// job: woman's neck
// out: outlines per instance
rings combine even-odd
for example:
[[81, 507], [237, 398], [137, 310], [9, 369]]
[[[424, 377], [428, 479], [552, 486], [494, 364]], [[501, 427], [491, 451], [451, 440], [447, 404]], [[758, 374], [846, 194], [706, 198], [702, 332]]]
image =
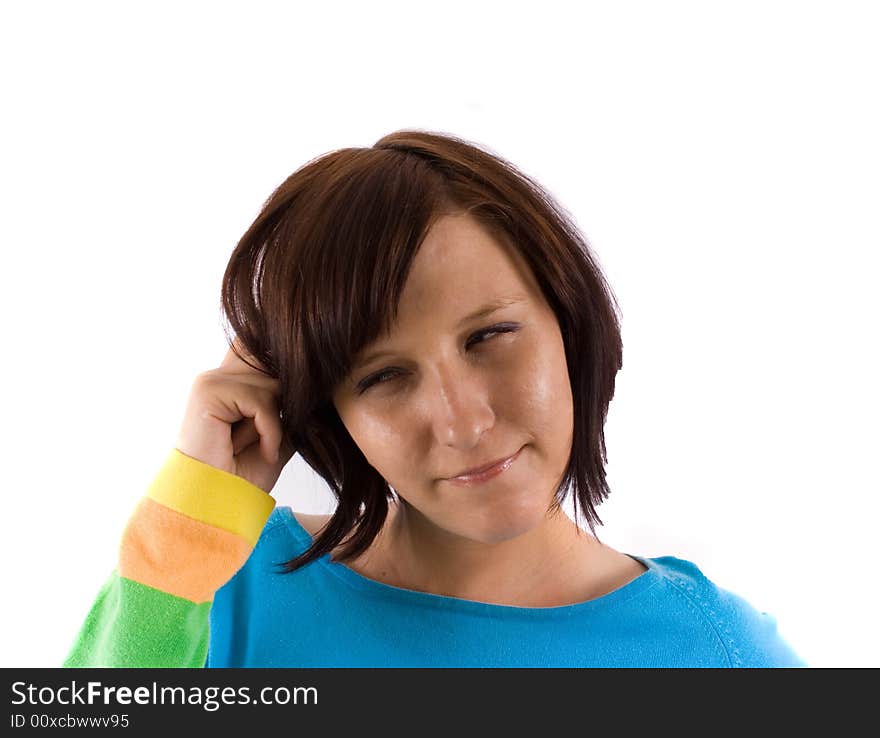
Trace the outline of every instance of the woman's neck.
[[561, 509], [539, 526], [519, 536], [497, 543], [486, 543], [465, 539], [435, 525], [406, 503], [391, 503], [386, 523], [373, 545], [377, 546], [370, 557], [374, 577], [398, 587], [463, 599], [522, 607], [551, 607], [582, 602], [605, 593], [611, 579], [610, 567], [621, 565], [621, 555], [600, 543], [588, 532], [581, 530]]

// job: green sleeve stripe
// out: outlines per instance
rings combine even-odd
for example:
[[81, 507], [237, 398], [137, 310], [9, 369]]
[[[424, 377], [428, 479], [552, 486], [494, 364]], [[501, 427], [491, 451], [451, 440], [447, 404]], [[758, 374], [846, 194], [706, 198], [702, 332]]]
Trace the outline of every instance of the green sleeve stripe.
[[200, 668], [205, 665], [208, 650], [210, 601], [198, 604], [139, 583], [121, 576], [114, 570], [105, 582], [91, 608], [62, 666], [67, 667], [179, 667]]

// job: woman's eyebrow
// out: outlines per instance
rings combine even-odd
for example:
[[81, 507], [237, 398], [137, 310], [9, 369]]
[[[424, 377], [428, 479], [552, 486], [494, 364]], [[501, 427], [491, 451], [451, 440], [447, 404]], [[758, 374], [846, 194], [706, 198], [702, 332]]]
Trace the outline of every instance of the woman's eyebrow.
[[[471, 313], [465, 316], [457, 323], [456, 328], [460, 328], [467, 323], [479, 319], [484, 318], [499, 310], [512, 305], [526, 301], [526, 296], [515, 295], [508, 297], [498, 297], [483, 305]], [[352, 369], [355, 370], [369, 363], [375, 359], [388, 355], [392, 355], [395, 352], [391, 350], [379, 350], [370, 353], [363, 357], [356, 360], [352, 365]]]
[[519, 296], [503, 297], [497, 298], [485, 304], [459, 321], [456, 327], [459, 328], [465, 324], [474, 320], [485, 317], [505, 307], [525, 301], [525, 297]]

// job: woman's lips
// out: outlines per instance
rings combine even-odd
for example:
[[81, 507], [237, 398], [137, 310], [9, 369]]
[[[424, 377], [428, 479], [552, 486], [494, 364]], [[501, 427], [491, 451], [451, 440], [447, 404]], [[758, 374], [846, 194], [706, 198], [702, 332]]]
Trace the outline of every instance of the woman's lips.
[[511, 466], [521, 453], [522, 447], [516, 453], [509, 457], [478, 473], [468, 474], [450, 478], [446, 480], [455, 485], [460, 486], [468, 486], [482, 483], [499, 475]]

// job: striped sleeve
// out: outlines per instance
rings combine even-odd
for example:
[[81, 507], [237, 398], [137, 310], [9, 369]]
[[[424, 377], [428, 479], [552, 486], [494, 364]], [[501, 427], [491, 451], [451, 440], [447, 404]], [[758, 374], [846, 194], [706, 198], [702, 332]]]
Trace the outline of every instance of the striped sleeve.
[[220, 470], [173, 449], [127, 523], [120, 543], [117, 566], [102, 586], [62, 665], [66, 667], [204, 667], [208, 649], [210, 608], [215, 593], [246, 563], [276, 502], [268, 493], [240, 477]]

